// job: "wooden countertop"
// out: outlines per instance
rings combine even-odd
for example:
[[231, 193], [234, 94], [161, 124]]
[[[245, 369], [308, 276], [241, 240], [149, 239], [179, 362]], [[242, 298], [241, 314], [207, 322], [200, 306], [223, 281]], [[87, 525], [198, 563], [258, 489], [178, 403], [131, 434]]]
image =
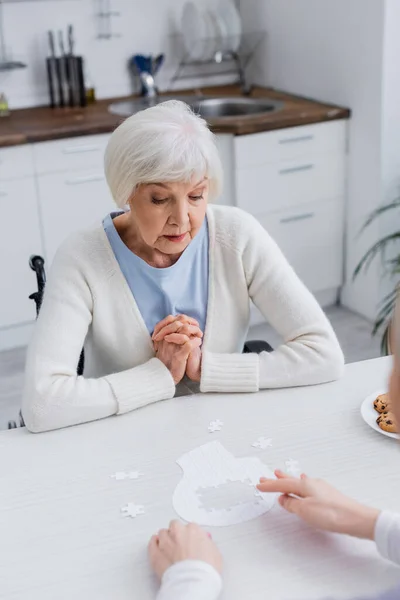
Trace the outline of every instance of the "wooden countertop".
[[[86, 135], [112, 132], [123, 119], [108, 112], [108, 107], [112, 102], [129, 99], [125, 97], [101, 100], [83, 109], [51, 109], [47, 107], [39, 107], [13, 111], [10, 116], [0, 119], [0, 147]], [[283, 108], [277, 111], [256, 116], [233, 117], [209, 120], [210, 127], [216, 133], [228, 133], [239, 135], [254, 133], [340, 119], [350, 118], [350, 110], [342, 107], [316, 102], [312, 100], [296, 96], [270, 88], [254, 87], [249, 97], [267, 97], [285, 102]], [[200, 92], [207, 96], [241, 96], [239, 87], [235, 85], [203, 88], [195, 90], [174, 92], [172, 94], [194, 94]]]

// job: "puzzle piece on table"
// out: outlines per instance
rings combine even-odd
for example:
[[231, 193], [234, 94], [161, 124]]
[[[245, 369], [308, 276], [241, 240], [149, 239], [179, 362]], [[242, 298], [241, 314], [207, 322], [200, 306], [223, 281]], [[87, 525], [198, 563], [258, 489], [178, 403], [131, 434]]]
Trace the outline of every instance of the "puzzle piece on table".
[[114, 474], [110, 476], [110, 477], [115, 479], [116, 481], [128, 479], [138, 479], [140, 475], [142, 474], [137, 471], [132, 471], [128, 472], [117, 472]]
[[208, 431], [211, 433], [213, 433], [217, 431], [221, 431], [223, 424], [223, 423], [220, 419], [216, 419], [216, 420], [210, 422], [209, 426], [208, 427]]
[[285, 464], [287, 473], [295, 477], [299, 476], [301, 474], [301, 470], [300, 466], [299, 461], [292, 459], [288, 459], [290, 460], [285, 461]]
[[250, 446], [261, 449], [265, 449], [272, 446], [272, 439], [270, 438], [260, 437]]
[[125, 515], [123, 516], [129, 516], [133, 518], [137, 517], [139, 515], [144, 514], [144, 506], [140, 505], [136, 505], [133, 503], [128, 503], [127, 505], [121, 508], [121, 512]]

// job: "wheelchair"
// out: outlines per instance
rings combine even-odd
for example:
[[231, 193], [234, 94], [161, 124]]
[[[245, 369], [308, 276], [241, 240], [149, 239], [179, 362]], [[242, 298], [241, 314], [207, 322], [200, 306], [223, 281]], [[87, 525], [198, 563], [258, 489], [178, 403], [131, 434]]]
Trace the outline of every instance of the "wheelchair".
[[[44, 266], [45, 262], [44, 258], [39, 255], [32, 255], [29, 260], [29, 267], [36, 273], [37, 285], [37, 290], [28, 297], [35, 302], [36, 310], [36, 318], [39, 314], [42, 303], [46, 281], [45, 267]], [[243, 353], [251, 353], [272, 352], [273, 349], [267, 342], [259, 340], [254, 340], [252, 341], [247, 341], [244, 346]], [[19, 427], [24, 427], [25, 425], [21, 411], [20, 410], [17, 422], [11, 419], [8, 423], [8, 429], [13, 429]], [[84, 367], [84, 349], [82, 349], [77, 369], [78, 376], [83, 375]]]

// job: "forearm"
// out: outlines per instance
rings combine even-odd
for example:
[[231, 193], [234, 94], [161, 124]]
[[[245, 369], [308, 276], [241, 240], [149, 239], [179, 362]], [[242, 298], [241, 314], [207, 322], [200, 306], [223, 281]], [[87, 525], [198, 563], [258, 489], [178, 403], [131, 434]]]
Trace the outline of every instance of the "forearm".
[[221, 577], [215, 569], [210, 565], [201, 561], [188, 560], [177, 563], [169, 568], [164, 574], [159, 592], [156, 600], [218, 600], [222, 589], [222, 581]]
[[104, 418], [116, 414], [122, 414], [153, 402], [174, 397], [175, 389], [174, 382], [168, 371], [158, 359], [152, 359], [146, 363], [122, 372], [95, 379], [91, 378], [79, 377], [68, 369], [64, 370], [58, 365], [42, 362], [38, 373], [28, 361], [22, 407], [22, 411], [26, 426], [31, 432], [41, 432], [65, 427]]
[[342, 352], [334, 334], [328, 322], [321, 321], [315, 324], [311, 324], [305, 327], [306, 332], [293, 332], [288, 335], [287, 341], [271, 353], [264, 352], [260, 355], [259, 378], [259, 388], [263, 389], [283, 387], [292, 387], [306, 385], [313, 385], [328, 382], [340, 378], [343, 372], [344, 360]]

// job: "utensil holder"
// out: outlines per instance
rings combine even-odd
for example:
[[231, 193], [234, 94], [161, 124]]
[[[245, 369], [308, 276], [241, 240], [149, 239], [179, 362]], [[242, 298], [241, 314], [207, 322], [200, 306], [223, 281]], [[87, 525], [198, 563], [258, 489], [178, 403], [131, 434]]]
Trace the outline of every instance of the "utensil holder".
[[51, 108], [76, 107], [85, 107], [87, 103], [84, 78], [83, 61], [82, 56], [66, 55], [59, 57], [48, 57], [46, 61], [49, 95], [49, 104]]

